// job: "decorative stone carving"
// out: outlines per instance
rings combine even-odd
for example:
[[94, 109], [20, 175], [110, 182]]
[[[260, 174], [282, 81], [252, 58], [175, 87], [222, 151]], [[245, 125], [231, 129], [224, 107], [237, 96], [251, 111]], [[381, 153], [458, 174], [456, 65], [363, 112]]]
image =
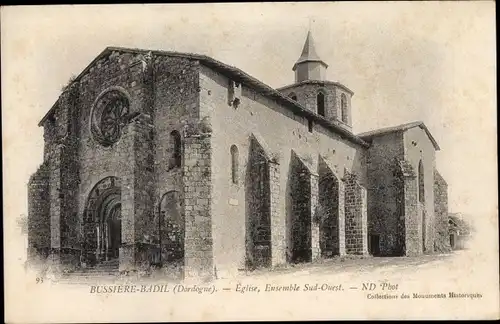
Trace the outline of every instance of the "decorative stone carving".
[[129, 108], [129, 102], [127, 97], [121, 92], [117, 90], [110, 90], [101, 96], [93, 108], [91, 119], [91, 130], [92, 134], [97, 141], [104, 146], [109, 146], [118, 141], [121, 136], [123, 126], [126, 124], [128, 118]]

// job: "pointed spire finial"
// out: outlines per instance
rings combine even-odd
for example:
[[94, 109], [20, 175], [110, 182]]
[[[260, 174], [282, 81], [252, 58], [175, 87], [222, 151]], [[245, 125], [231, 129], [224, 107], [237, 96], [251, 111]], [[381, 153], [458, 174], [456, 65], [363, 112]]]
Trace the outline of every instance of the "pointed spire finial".
[[[306, 39], [303, 47], [302, 52], [298, 60], [293, 67], [293, 71], [296, 71], [296, 77], [297, 83], [298, 82], [312, 78], [320, 78], [320, 79], [324, 77], [324, 71], [328, 66], [319, 56], [316, 51], [311, 29], [313, 20], [312, 18], [309, 18], [309, 29], [307, 33]], [[321, 63], [321, 73], [316, 71], [318, 64], [316, 63]], [[302, 72], [297, 72], [298, 66], [306, 67], [307, 70], [301, 69]]]
[[309, 30], [307, 34], [306, 38], [301, 55], [299, 59], [296, 64], [303, 63], [301, 62], [311, 61], [324, 62], [321, 60], [316, 52], [314, 40], [311, 31]]
[[309, 17], [309, 23], [308, 32], [312, 34], [312, 28], [314, 24], [315, 20], [311, 17]]

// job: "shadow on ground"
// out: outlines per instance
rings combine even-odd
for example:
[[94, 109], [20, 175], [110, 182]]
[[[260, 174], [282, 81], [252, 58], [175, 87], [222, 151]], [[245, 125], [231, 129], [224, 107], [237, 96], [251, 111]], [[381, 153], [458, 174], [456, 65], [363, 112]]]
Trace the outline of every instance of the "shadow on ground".
[[439, 254], [425, 255], [413, 257], [390, 257], [354, 256], [338, 257], [330, 259], [323, 259], [310, 263], [306, 263], [291, 265], [285, 265], [272, 270], [264, 269], [260, 269], [246, 273], [247, 276], [256, 278], [263, 277], [296, 273], [303, 274], [318, 275], [316, 274], [355, 272], [360, 273], [387, 269], [395, 267], [403, 269], [408, 268], [413, 269], [420, 266], [439, 262], [440, 263], [449, 259], [455, 254], [450, 253], [448, 254]]

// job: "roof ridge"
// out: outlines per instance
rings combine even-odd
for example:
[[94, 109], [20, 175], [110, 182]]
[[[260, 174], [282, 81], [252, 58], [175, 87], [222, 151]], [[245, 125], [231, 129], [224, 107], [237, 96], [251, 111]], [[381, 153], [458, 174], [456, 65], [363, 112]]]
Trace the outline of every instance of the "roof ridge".
[[335, 85], [342, 88], [347, 91], [352, 95], [354, 95], [354, 92], [342, 83], [336, 81], [326, 80], [302, 80], [304, 81], [297, 82], [283, 86], [276, 88], [276, 90], [281, 91], [291, 88], [307, 84], [326, 84]]
[[[151, 52], [152, 54], [170, 56], [179, 56], [200, 61], [206, 66], [216, 70], [221, 70], [230, 75], [234, 78], [251, 86], [260, 90], [260, 94], [279, 100], [285, 106], [290, 107], [294, 107], [293, 112], [300, 114], [313, 119], [317, 123], [322, 125], [333, 133], [344, 137], [353, 142], [368, 148], [369, 144], [352, 132], [325, 119], [315, 113], [310, 111], [295, 101], [285, 96], [279, 91], [236, 67], [224, 63], [207, 55], [201, 54], [193, 54], [178, 52], [160, 50], [138, 49], [124, 47], [108, 46], [97, 56], [87, 66], [75, 79], [75, 81], [79, 80], [96, 62], [108, 53], [113, 51], [117, 51], [137, 53], [146, 53]], [[42, 119], [39, 124], [40, 127], [45, 120], [56, 107], [59, 97], [52, 107]]]
[[414, 122], [410, 122], [391, 126], [388, 126], [376, 129], [371, 130], [364, 132], [356, 134], [361, 137], [364, 136], [369, 136], [373, 134], [376, 134], [395, 129], [399, 130], [415, 127], [421, 124], [423, 124], [423, 121], [412, 121]]
[[309, 30], [307, 34], [305, 42], [300, 56], [296, 63], [294, 65], [293, 70], [295, 70], [296, 66], [301, 63], [314, 61], [312, 62], [319, 62], [323, 64], [327, 67], [329, 66], [321, 59], [317, 53], [313, 37], [311, 31]]
[[407, 130], [411, 128], [418, 127], [423, 128], [436, 150], [441, 150], [437, 142], [432, 135], [423, 121], [419, 120], [420, 121], [416, 121], [398, 125], [386, 127], [365, 132], [356, 134], [361, 139], [367, 140], [373, 137], [399, 131], [403, 131]]

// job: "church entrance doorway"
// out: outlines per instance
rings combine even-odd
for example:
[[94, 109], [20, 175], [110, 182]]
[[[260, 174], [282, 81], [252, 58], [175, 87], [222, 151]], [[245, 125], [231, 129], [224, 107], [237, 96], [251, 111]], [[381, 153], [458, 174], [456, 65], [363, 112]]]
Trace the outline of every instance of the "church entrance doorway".
[[121, 203], [121, 190], [119, 178], [113, 177], [107, 177], [98, 182], [89, 195], [87, 202], [83, 224], [84, 239], [82, 261], [90, 265], [113, 261], [118, 265], [120, 247], [122, 242]]
[[107, 261], [113, 259], [117, 259], [119, 256], [119, 248], [121, 244], [121, 203], [116, 203], [111, 206], [102, 206], [102, 219], [103, 221], [100, 227], [102, 234], [99, 239], [102, 244], [101, 255], [102, 253], [102, 259]]

